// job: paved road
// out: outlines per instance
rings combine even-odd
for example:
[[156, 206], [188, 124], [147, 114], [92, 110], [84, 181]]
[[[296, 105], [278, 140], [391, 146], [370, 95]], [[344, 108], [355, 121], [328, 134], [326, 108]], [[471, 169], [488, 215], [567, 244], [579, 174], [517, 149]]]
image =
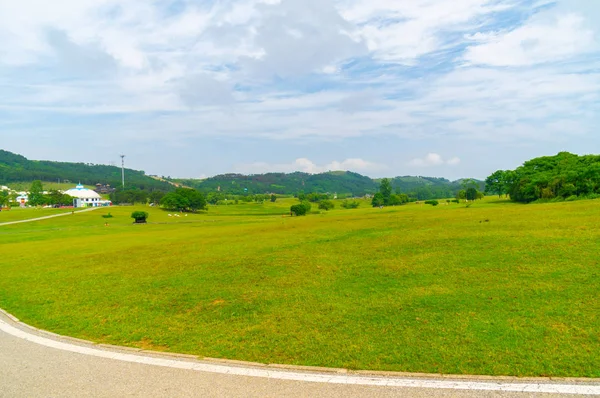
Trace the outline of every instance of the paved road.
[[[533, 397], [585, 396], [600, 395], [600, 381], [594, 385], [578, 383], [571, 381], [558, 381], [554, 384], [534, 384], [538, 381], [518, 381], [530, 389], [546, 389], [561, 386], [572, 392], [589, 393], [580, 395], [451, 389], [386, 386], [386, 384], [411, 383], [418, 385], [435, 380], [427, 378], [407, 379], [359, 376], [352, 374], [342, 374], [293, 371], [284, 371], [267, 367], [232, 366], [214, 362], [200, 361], [136, 352], [107, 349], [98, 346], [72, 342], [30, 329], [0, 314], [0, 397], [230, 397], [418, 397], [436, 398], [441, 397]], [[514, 380], [502, 380], [493, 382], [483, 381], [487, 387], [516, 385]], [[437, 380], [450, 385], [470, 382], [445, 379]], [[378, 383], [383, 385], [334, 384], [335, 380], [347, 383]], [[473, 380], [470, 385], [477, 386], [483, 380]], [[325, 382], [302, 381], [297, 379], [320, 380]], [[254, 374], [259, 376], [251, 377], [246, 374]]]
[[[64, 213], [53, 215], [41, 217], [31, 219], [21, 220], [9, 222], [0, 223], [0, 226], [17, 224], [24, 223], [33, 222], [43, 220], [70, 215], [72, 215], [72, 213], [68, 212]], [[83, 210], [75, 211], [76, 214], [79, 213], [87, 212], [96, 210], [99, 208], [90, 208]]]

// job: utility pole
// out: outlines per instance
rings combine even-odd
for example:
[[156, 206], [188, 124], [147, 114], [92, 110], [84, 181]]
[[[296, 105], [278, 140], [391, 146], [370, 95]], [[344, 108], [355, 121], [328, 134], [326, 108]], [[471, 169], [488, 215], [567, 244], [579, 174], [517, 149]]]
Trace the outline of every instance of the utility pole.
[[125, 183], [124, 166], [124, 161], [125, 155], [120, 155], [120, 156], [122, 160], [122, 182], [123, 190], [125, 187]]

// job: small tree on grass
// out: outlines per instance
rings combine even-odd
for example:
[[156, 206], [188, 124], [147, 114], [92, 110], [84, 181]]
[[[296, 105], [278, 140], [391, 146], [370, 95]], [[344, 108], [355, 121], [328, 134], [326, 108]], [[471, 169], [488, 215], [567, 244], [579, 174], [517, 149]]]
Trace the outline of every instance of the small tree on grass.
[[350, 201], [348, 200], [344, 200], [341, 205], [342, 208], [349, 209], [355, 209], [360, 207], [360, 202], [359, 202], [355, 200]]
[[319, 202], [319, 209], [328, 211], [334, 208], [335, 208], [335, 204], [332, 201], [328, 200], [323, 200]]
[[270, 199], [270, 201], [274, 203], [275, 201], [276, 203], [277, 198], [278, 197], [274, 194], [271, 194]]
[[303, 216], [307, 214], [311, 209], [312, 207], [310, 203], [305, 201], [299, 204], [291, 206], [290, 211], [297, 216]]
[[372, 202], [372, 206], [375, 207], [379, 207], [384, 206], [385, 202], [384, 196], [381, 192], [377, 192], [373, 197]]
[[135, 223], [139, 224], [146, 223], [146, 221], [149, 215], [147, 212], [141, 211], [136, 211], [131, 214], [131, 219], [132, 217], [135, 221]]

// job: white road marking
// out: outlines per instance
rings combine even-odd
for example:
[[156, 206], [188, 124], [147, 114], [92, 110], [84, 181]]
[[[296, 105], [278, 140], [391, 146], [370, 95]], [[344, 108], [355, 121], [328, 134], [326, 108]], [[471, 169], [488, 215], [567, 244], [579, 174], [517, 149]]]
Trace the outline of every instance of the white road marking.
[[81, 346], [54, 340], [26, 332], [0, 320], [0, 330], [10, 335], [33, 343], [52, 348], [85, 355], [134, 363], [212, 373], [307, 382], [372, 386], [442, 389], [499, 391], [510, 392], [543, 393], [570, 394], [579, 395], [600, 395], [600, 385], [584, 384], [521, 383], [497, 382], [482, 382], [449, 380], [394, 378], [372, 377], [349, 375], [339, 375], [298, 372], [212, 364], [161, 358], [115, 352]]

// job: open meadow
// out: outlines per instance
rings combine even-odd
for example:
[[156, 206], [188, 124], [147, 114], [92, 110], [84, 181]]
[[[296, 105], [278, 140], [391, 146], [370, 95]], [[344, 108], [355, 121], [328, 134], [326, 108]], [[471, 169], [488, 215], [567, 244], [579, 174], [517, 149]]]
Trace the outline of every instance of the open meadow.
[[[463, 204], [432, 206], [412, 204], [395, 208], [371, 209], [366, 201], [356, 210], [337, 209], [301, 217], [289, 217], [290, 198], [273, 203], [212, 206], [205, 213], [174, 216], [149, 206], [116, 207], [36, 222], [0, 227], [0, 307], [31, 325], [57, 333], [105, 343], [204, 356], [262, 362], [378, 370], [458, 374], [600, 377], [600, 200], [527, 205], [489, 198], [467, 207]], [[151, 213], [147, 225], [133, 225], [129, 214], [136, 209]], [[30, 210], [31, 218], [40, 216], [38, 210]], [[101, 218], [110, 212], [114, 218]]]
[[50, 216], [66, 213], [74, 212], [74, 209], [70, 208], [22, 208], [17, 207], [9, 209], [3, 209], [0, 212], [0, 224], [8, 222], [18, 221]]

